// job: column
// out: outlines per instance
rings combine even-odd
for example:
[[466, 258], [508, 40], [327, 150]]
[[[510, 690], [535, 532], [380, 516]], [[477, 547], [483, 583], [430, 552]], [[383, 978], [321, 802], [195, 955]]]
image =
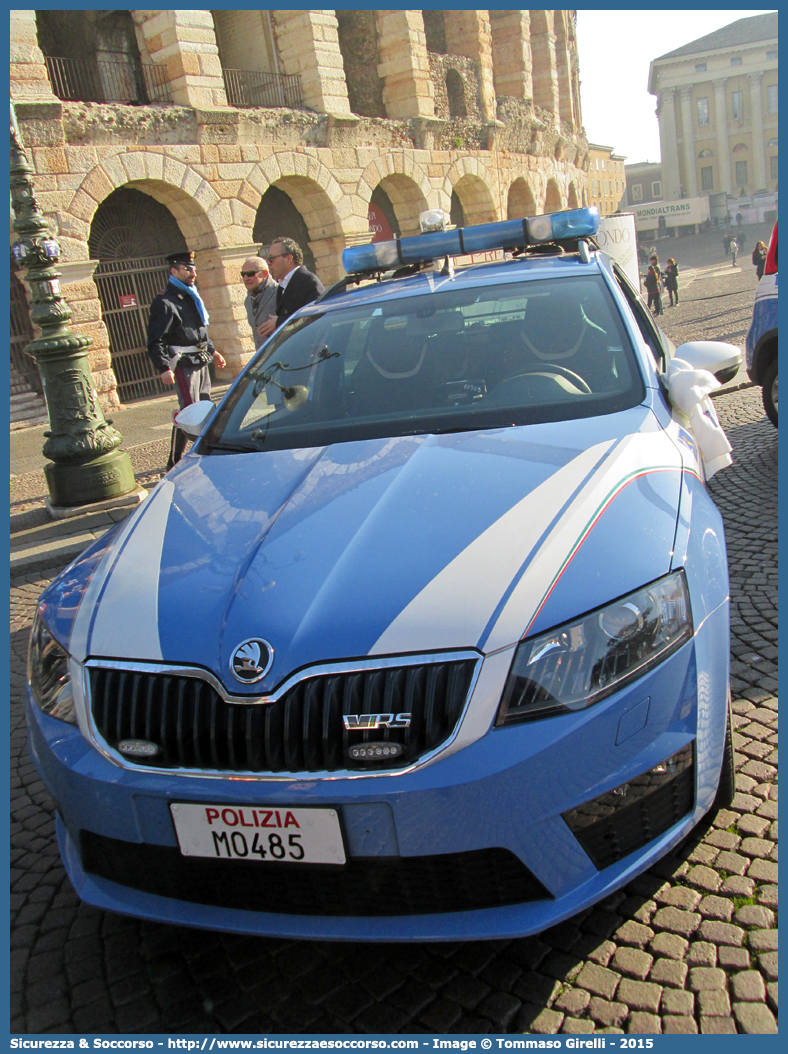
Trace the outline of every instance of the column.
[[668, 88], [659, 92], [657, 114], [659, 124], [661, 155], [661, 170], [663, 186], [663, 200], [678, 200], [681, 195], [681, 185], [674, 103], [674, 88]]
[[[574, 111], [572, 93], [572, 63], [565, 28], [561, 25], [561, 32], [556, 34], [555, 52], [556, 56], [556, 72], [558, 80], [560, 113], [561, 120], [570, 124], [574, 130], [578, 125]], [[556, 20], [562, 18], [562, 14], [556, 11], [555, 16]]]
[[749, 74], [749, 83], [752, 118], [751, 122], [752, 132], [752, 155], [754, 171], [751, 178], [754, 190], [766, 189], [766, 167], [764, 143], [762, 102], [762, 72]]
[[496, 106], [492, 54], [492, 35], [488, 11], [453, 10], [444, 12], [444, 20], [447, 50], [449, 54], [466, 56], [477, 63], [479, 71], [481, 112], [484, 120], [493, 121], [496, 117]]
[[727, 107], [726, 98], [726, 77], [714, 81], [716, 120], [719, 185], [718, 189], [725, 192], [729, 195], [733, 194], [731, 176], [730, 149], [728, 135]]
[[547, 22], [547, 16], [551, 12], [541, 11], [533, 11], [530, 24], [531, 30], [530, 40], [532, 58], [533, 100], [536, 105], [550, 112], [558, 122], [560, 110], [559, 92], [555, 53], [555, 35], [552, 31], [551, 24]]
[[696, 197], [698, 193], [696, 164], [695, 159], [694, 137], [692, 107], [692, 86], [680, 88], [683, 138], [683, 148], [687, 197]]
[[228, 106], [211, 11], [175, 10], [171, 11], [133, 11], [132, 16], [142, 36], [145, 48], [153, 63], [165, 65], [175, 104], [200, 109], [209, 109]]
[[14, 101], [54, 100], [43, 53], [38, 45], [35, 10], [10, 10], [10, 79], [11, 96]]
[[277, 10], [272, 13], [281, 66], [284, 73], [300, 75], [305, 105], [318, 112], [347, 116], [351, 113], [342, 58], [339, 46], [337, 20], [333, 11], [300, 10]]
[[507, 96], [522, 99], [531, 99], [533, 95], [532, 62], [530, 39], [530, 12], [518, 10], [489, 11], [492, 36], [494, 86], [497, 96]]
[[378, 10], [375, 14], [378, 43], [379, 63], [376, 70], [383, 83], [382, 95], [388, 118], [401, 119], [413, 117], [434, 117], [434, 96], [422, 14], [420, 10]]

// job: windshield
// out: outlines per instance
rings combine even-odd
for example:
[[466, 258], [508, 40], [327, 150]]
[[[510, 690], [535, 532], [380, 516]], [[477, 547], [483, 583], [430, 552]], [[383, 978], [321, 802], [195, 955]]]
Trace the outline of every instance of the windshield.
[[644, 388], [624, 326], [608, 290], [598, 275], [445, 290], [382, 302], [378, 299], [352, 307], [335, 308], [293, 320], [252, 362], [204, 437], [200, 447], [202, 454], [321, 446], [363, 439], [484, 429], [607, 414], [636, 405], [644, 398]]

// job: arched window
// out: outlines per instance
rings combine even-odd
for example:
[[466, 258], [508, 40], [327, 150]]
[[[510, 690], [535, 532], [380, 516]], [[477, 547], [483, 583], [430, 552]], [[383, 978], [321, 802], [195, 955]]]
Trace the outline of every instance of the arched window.
[[467, 116], [467, 110], [464, 91], [464, 84], [461, 76], [457, 70], [453, 69], [449, 69], [446, 74], [446, 85], [450, 117], [454, 118]]

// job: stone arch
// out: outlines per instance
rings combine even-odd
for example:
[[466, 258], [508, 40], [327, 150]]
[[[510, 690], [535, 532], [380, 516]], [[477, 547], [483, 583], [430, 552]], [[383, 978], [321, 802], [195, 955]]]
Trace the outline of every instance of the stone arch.
[[486, 168], [473, 157], [461, 158], [451, 166], [444, 180], [443, 191], [446, 196], [446, 200], [450, 202], [452, 190], [456, 193], [462, 205], [466, 224], [471, 225], [495, 221], [499, 218], [491, 188], [494, 182]]
[[536, 201], [531, 188], [525, 178], [519, 176], [510, 184], [507, 201], [507, 219], [515, 219], [535, 215], [537, 211]]
[[380, 185], [391, 201], [400, 229], [401, 236], [419, 233], [418, 215], [421, 211], [439, 204], [425, 171], [406, 151], [383, 154], [369, 164], [362, 175], [357, 186], [356, 196], [361, 206], [364, 223], [364, 229], [368, 229], [367, 214], [373, 191]]
[[[317, 273], [326, 286], [342, 276], [341, 252], [345, 245], [345, 231], [338, 206], [343, 197], [342, 189], [330, 171], [314, 157], [294, 151], [283, 151], [254, 166], [237, 197], [246, 202], [255, 201], [258, 208], [260, 200], [270, 186], [275, 186], [287, 194], [300, 214], [306, 226]], [[251, 219], [246, 234], [247, 240], [254, 226], [256, 209], [250, 209]]]
[[221, 199], [208, 181], [183, 162], [159, 153], [143, 151], [127, 151], [105, 159], [85, 177], [75, 193], [61, 221], [64, 247], [68, 246], [70, 259], [87, 259], [90, 227], [98, 207], [113, 191], [125, 186], [141, 191], [167, 207], [175, 218], [190, 248], [197, 252], [215, 249], [221, 244], [228, 244], [228, 231], [232, 218], [229, 204]]
[[576, 209], [580, 207], [580, 203], [576, 187], [573, 180], [569, 185], [568, 191], [567, 206], [570, 209]]
[[563, 210], [563, 198], [558, 183], [554, 178], [550, 178], [547, 182], [545, 197], [545, 202], [543, 212], [549, 213]]
[[237, 259], [233, 258], [232, 247], [248, 243], [255, 213], [241, 200], [221, 199], [210, 183], [187, 164], [167, 153], [131, 150], [105, 159], [85, 177], [60, 221], [61, 245], [71, 259], [88, 260], [90, 226], [101, 203], [115, 190], [124, 187], [140, 191], [166, 207], [174, 218], [189, 248], [195, 251], [200, 292], [212, 318], [210, 328], [212, 338], [228, 362], [227, 376], [234, 376], [243, 364], [244, 335], [240, 327], [246, 323], [242, 304], [236, 304]]
[[384, 178], [378, 183], [378, 187], [386, 194], [393, 208], [398, 223], [401, 237], [420, 233], [418, 214], [428, 208], [428, 201], [423, 191], [415, 181], [409, 177], [402, 174], [393, 174]]
[[316, 266], [310, 243], [310, 235], [308, 227], [290, 195], [278, 183], [270, 185], [260, 199], [256, 214], [252, 237], [256, 247], [260, 248], [259, 255], [267, 257], [274, 240], [281, 237], [290, 237], [301, 247], [303, 255], [303, 263], [310, 271], [315, 272]]

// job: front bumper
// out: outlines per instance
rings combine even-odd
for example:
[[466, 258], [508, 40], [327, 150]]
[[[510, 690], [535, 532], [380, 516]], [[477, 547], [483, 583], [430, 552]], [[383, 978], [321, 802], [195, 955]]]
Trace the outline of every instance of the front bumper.
[[[28, 702], [29, 740], [32, 755], [59, 807], [58, 839], [68, 874], [80, 898], [97, 907], [168, 923], [229, 931], [296, 938], [387, 940], [449, 940], [512, 937], [533, 934], [579, 912], [628, 882], [680, 841], [711, 805], [720, 772], [725, 724], [728, 673], [727, 666], [727, 604], [706, 618], [693, 639], [656, 669], [587, 711], [490, 731], [466, 747], [406, 773], [316, 779], [212, 778], [163, 774], [119, 767], [97, 753], [74, 727], [47, 717]], [[86, 871], [80, 852], [82, 831], [136, 845], [178, 848], [168, 806], [175, 801], [278, 806], [334, 806], [340, 813], [348, 857], [359, 860], [417, 858], [499, 849], [513, 853], [549, 894], [528, 902], [471, 910], [386, 916], [384, 902], [374, 915], [290, 914], [192, 902], [127, 886]], [[694, 804], [685, 815], [644, 846], [598, 871], [561, 815], [643, 773], [689, 744], [694, 747]], [[278, 865], [262, 863], [243, 866], [264, 868]]]

